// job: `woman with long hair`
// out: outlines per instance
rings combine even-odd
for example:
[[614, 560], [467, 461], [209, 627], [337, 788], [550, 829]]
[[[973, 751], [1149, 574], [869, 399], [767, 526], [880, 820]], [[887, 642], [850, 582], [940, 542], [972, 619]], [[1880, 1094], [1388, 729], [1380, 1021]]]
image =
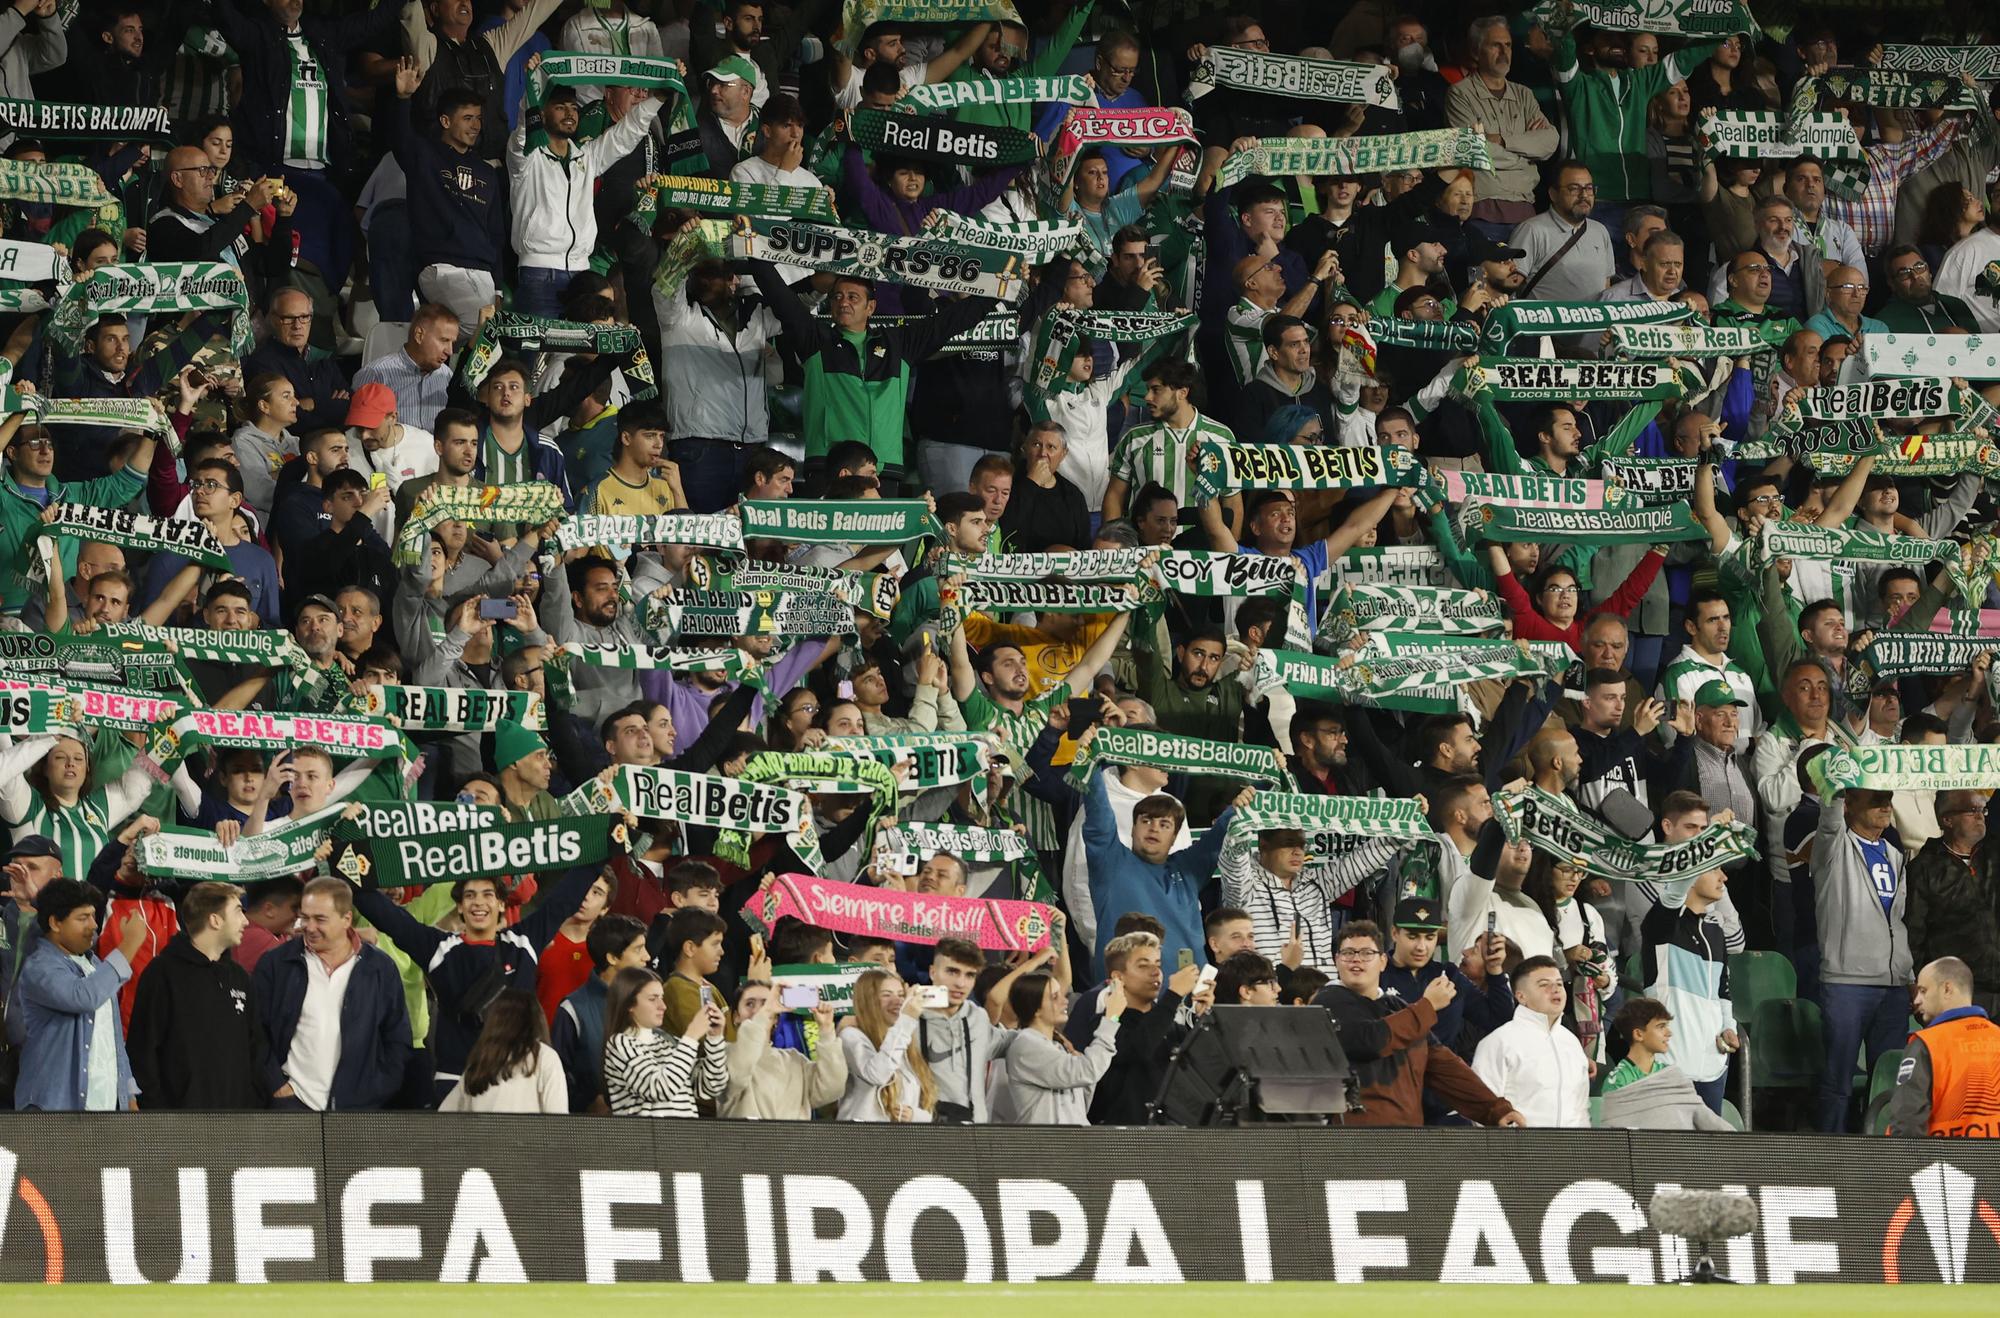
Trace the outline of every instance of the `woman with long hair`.
[[523, 990], [503, 990], [487, 1010], [480, 1033], [469, 1052], [461, 1078], [439, 1106], [444, 1112], [568, 1113], [568, 1088], [560, 1057], [549, 1044], [546, 1019], [535, 996]]
[[1948, 181], [1936, 187], [1925, 200], [1916, 230], [1915, 243], [1932, 269], [1938, 269], [1951, 248], [1978, 229], [1986, 220], [1986, 209], [1980, 198], [1960, 183]]
[[110, 826], [129, 817], [150, 792], [152, 785], [144, 769], [136, 765], [110, 785], [98, 785], [88, 745], [77, 737], [62, 735], [30, 736], [16, 740], [0, 734], [0, 822], [7, 824], [15, 841], [37, 833], [50, 837], [62, 850], [63, 876], [83, 880], [110, 837]]
[[1086, 1125], [1093, 1091], [1115, 1058], [1120, 1017], [1127, 1004], [1123, 982], [1114, 975], [1103, 1000], [1103, 1015], [1087, 1048], [1079, 1053], [1061, 1031], [1070, 1016], [1069, 993], [1055, 977], [1037, 971], [1016, 977], [1007, 994], [1008, 1008], [1021, 1026], [1006, 1056], [1005, 1093], [994, 1106], [1018, 1124]]
[[[1592, 1062], [1602, 1060], [1603, 1008], [1616, 984], [1604, 949], [1607, 943], [1602, 916], [1589, 904], [1576, 900], [1577, 891], [1588, 875], [1583, 864], [1573, 858], [1558, 858], [1537, 849], [1521, 891], [1537, 904], [1549, 924], [1555, 958], [1564, 970], [1565, 985], [1569, 990], [1568, 1015]], [[1522, 948], [1526, 956], [1542, 955], [1542, 948]]]
[[924, 1009], [921, 994], [910, 992], [902, 979], [890, 972], [868, 971], [857, 979], [853, 995], [854, 1014], [842, 1022], [840, 1041], [848, 1063], [848, 1082], [837, 1109], [838, 1120], [872, 1122], [930, 1122], [937, 1102], [935, 1080], [916, 1038], [918, 1021]]
[[817, 748], [824, 742], [826, 734], [823, 729], [813, 726], [821, 710], [821, 699], [810, 687], [800, 686], [786, 693], [779, 701], [770, 716], [769, 741], [773, 749], [788, 751], [803, 751]]
[[607, 1099], [613, 1115], [696, 1118], [696, 1098], [718, 1099], [727, 1087], [727, 1057], [722, 1010], [706, 1001], [679, 1037], [665, 1034], [666, 1004], [663, 981], [649, 969], [629, 967], [619, 970], [610, 985], [606, 1003], [603, 1075]]

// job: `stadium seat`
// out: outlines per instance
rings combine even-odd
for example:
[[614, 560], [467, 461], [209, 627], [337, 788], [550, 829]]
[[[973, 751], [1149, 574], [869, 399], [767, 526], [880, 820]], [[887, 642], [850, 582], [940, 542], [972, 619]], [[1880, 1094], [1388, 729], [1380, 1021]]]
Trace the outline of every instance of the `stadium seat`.
[[1755, 1088], [1816, 1088], [1824, 1063], [1823, 1022], [1817, 1005], [1804, 999], [1782, 998], [1763, 1001], [1756, 1006], [1750, 1020], [1752, 1075]]
[[1721, 1115], [1739, 1132], [1745, 1129], [1744, 1121], [1740, 1111], [1731, 1101], [1726, 1098], [1723, 1101]]
[[1602, 1126], [1602, 1112], [1604, 1100], [1602, 1096], [1594, 1095], [1588, 1098], [1589, 1110], [1589, 1122], [1593, 1128]]
[[1753, 1017], [1758, 1004], [1768, 1000], [1794, 998], [1798, 995], [1795, 968], [1784, 954], [1774, 951], [1749, 951], [1729, 955], [1731, 999], [1738, 1020], [1747, 1020]]
[[1898, 1049], [1884, 1053], [1878, 1060], [1869, 1081], [1868, 1098], [1871, 1103], [1880, 1095], [1893, 1088], [1896, 1082], [1897, 1071], [1905, 1055], [1905, 1050]]
[[366, 364], [393, 353], [403, 346], [408, 336], [409, 322], [384, 322], [378, 323], [370, 329], [364, 342], [361, 359]]

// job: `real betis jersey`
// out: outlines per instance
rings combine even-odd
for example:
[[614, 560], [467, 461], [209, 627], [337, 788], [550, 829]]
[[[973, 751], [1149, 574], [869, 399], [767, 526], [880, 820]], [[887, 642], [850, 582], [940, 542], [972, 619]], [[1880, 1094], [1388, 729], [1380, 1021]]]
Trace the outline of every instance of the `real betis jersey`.
[[284, 164], [299, 168], [323, 167], [327, 162], [330, 109], [329, 71], [322, 66], [308, 44], [302, 31], [285, 34], [291, 66], [291, 88], [286, 110], [286, 130]]
[[1194, 475], [1188, 456], [1200, 443], [1212, 441], [1233, 445], [1235, 437], [1226, 426], [1197, 412], [1192, 422], [1179, 432], [1161, 421], [1141, 426], [1126, 433], [1112, 462], [1111, 474], [1127, 482], [1129, 502], [1146, 483], [1158, 483], [1174, 494], [1186, 520], [1192, 522], [1191, 511], [1196, 505]]
[[1246, 297], [1242, 297], [1228, 310], [1225, 331], [1225, 344], [1234, 377], [1239, 385], [1248, 385], [1258, 371], [1264, 352], [1262, 333], [1265, 321], [1273, 312], [1256, 304]]
[[586, 511], [594, 514], [651, 516], [670, 512], [676, 507], [670, 483], [662, 478], [654, 477], [639, 485], [631, 484], [613, 471], [591, 490]]
[[[1756, 685], [1748, 671], [1724, 655], [1719, 665], [1701, 658], [1690, 646], [1681, 651], [1679, 657], [1661, 672], [1659, 692], [1662, 699], [1692, 702], [1699, 689], [1711, 680], [1723, 680], [1737, 699], [1746, 702], [1747, 708], [1739, 711], [1739, 725], [1734, 749], [1739, 755], [1747, 751], [1750, 741], [1761, 729]], [[1667, 738], [1671, 740], [1672, 732], [1668, 729]]]
[[482, 438], [482, 451], [486, 483], [492, 485], [508, 485], [524, 483], [532, 478], [528, 457], [528, 443], [525, 438], [519, 450], [510, 454], [496, 442], [489, 431]]
[[228, 69], [239, 64], [241, 60], [219, 32], [212, 27], [198, 26], [192, 28], [171, 58], [165, 81], [165, 95], [172, 122], [178, 127], [185, 127], [206, 116], [229, 113]]
[[76, 805], [67, 807], [51, 805], [40, 791], [30, 793], [29, 807], [21, 819], [11, 821], [15, 841], [34, 834], [46, 835], [60, 847], [63, 859], [63, 877], [83, 881], [97, 856], [109, 839], [108, 805], [103, 789], [96, 789], [80, 798]]
[[[967, 728], [972, 731], [991, 731], [997, 734], [1002, 744], [1024, 756], [1041, 734], [1055, 705], [1069, 700], [1069, 687], [1060, 684], [1041, 697], [1024, 703], [1019, 714], [1009, 711], [993, 702], [982, 689], [977, 689], [961, 704]], [[1013, 799], [1031, 846], [1038, 851], [1058, 851], [1065, 841], [1057, 830], [1052, 808], [1048, 803], [1025, 792], [1017, 792]]]

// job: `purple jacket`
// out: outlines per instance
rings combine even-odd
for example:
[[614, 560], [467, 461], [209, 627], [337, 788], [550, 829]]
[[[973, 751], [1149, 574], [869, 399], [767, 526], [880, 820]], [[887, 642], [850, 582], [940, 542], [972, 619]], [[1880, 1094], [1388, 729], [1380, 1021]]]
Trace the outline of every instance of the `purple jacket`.
[[[859, 147], [849, 143], [845, 174], [870, 228], [883, 233], [912, 236], [920, 234], [930, 213], [940, 209], [971, 215], [1000, 197], [1024, 166], [1008, 166], [953, 190], [933, 192], [908, 202], [893, 196], [881, 186], [866, 167]], [[878, 315], [904, 314], [903, 286], [885, 285], [877, 289]]]

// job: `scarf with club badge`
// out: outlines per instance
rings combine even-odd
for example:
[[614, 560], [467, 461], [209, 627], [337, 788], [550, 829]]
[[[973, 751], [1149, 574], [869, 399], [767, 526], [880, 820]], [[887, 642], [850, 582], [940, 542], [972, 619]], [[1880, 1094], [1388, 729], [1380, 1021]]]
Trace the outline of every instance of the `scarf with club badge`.
[[1388, 65], [1325, 60], [1212, 44], [1195, 67], [1186, 88], [1190, 100], [1198, 99], [1219, 88], [1290, 98], [1360, 104], [1400, 111], [1401, 103]]
[[407, 567], [422, 561], [423, 547], [431, 531], [446, 521], [507, 522], [539, 526], [564, 514], [562, 489], [548, 481], [530, 481], [503, 486], [431, 486], [421, 497], [403, 527], [396, 543], [394, 557], [397, 565]]
[[1359, 632], [1393, 630], [1436, 635], [1481, 635], [1501, 632], [1506, 624], [1501, 607], [1491, 594], [1485, 590], [1356, 584], [1345, 585], [1334, 593], [1319, 626], [1319, 634], [1340, 645]]
[[1616, 881], [1641, 881], [1670, 885], [1690, 881], [1724, 864], [1757, 856], [1757, 829], [1742, 820], [1710, 825], [1693, 838], [1680, 842], [1659, 844], [1635, 842], [1614, 833], [1566, 799], [1529, 786], [1524, 791], [1495, 793], [1493, 800], [1495, 813], [1509, 841], [1527, 840], [1535, 848], [1563, 861], [1582, 864], [1589, 876]]
[[1288, 791], [1294, 787], [1293, 779], [1271, 747], [1219, 741], [1146, 730], [1098, 726], [1089, 742], [1080, 747], [1071, 769], [1071, 781], [1080, 786], [1088, 782], [1092, 767], [1099, 763], [1146, 766], [1172, 773], [1240, 778], [1278, 784]]
[[1011, 829], [907, 821], [880, 830], [876, 838], [874, 856], [877, 867], [908, 879], [916, 875], [925, 861], [941, 852], [974, 864], [1005, 864], [1015, 869], [1015, 890], [1020, 901], [1051, 902], [1055, 897], [1042, 872], [1035, 852], [1023, 835]]
[[1203, 503], [1230, 492], [1248, 489], [1330, 490], [1391, 487], [1419, 489], [1427, 480], [1426, 470], [1408, 449], [1393, 445], [1379, 447], [1308, 445], [1257, 445], [1203, 441], [1196, 456], [1196, 485]]
[[[884, 816], [894, 818], [900, 785], [889, 768], [872, 760], [827, 752], [789, 752], [765, 751], [752, 756], [736, 779], [749, 784], [779, 784], [796, 791], [831, 794], [863, 794], [870, 797], [868, 829], [872, 829]], [[738, 865], [747, 864], [751, 839], [748, 831], [732, 827], [719, 834], [715, 854]]]
[[1466, 127], [1354, 138], [1259, 138], [1256, 146], [1232, 152], [1221, 164], [1216, 185], [1227, 187], [1253, 176], [1355, 176], [1420, 169], [1467, 168], [1490, 172], [1492, 165], [1489, 143], [1482, 135]]
[[503, 721], [516, 723], [536, 732], [546, 727], [546, 716], [542, 696], [527, 691], [496, 691], [483, 688], [446, 688], [379, 684], [353, 698], [354, 711], [364, 717], [395, 720], [405, 731], [470, 732], [495, 732]]
[[897, 235], [841, 226], [745, 216], [726, 241], [731, 259], [755, 259], [802, 266], [818, 272], [915, 286], [948, 293], [988, 297], [1010, 302], [1018, 301], [1027, 291], [1021, 257], [972, 248], [926, 235]]
[[1891, 792], [1914, 791], [1988, 790], [2000, 787], [2000, 746], [1985, 744], [1920, 745], [1880, 744], [1831, 751], [1814, 760], [1809, 770], [1824, 797], [1853, 788]]
[[235, 267], [220, 261], [103, 266], [67, 287], [51, 314], [48, 327], [51, 340], [68, 354], [78, 352], [85, 330], [105, 313], [127, 314], [219, 310], [229, 311], [231, 348], [240, 357], [249, 355], [254, 345], [249, 312], [249, 294], [243, 276]]
[[[521, 355], [539, 359], [545, 354], [584, 352], [628, 359], [619, 369], [632, 387], [631, 401], [641, 401], [658, 396], [652, 365], [636, 328], [629, 324], [596, 324], [537, 317], [510, 311], [495, 313], [481, 325], [460, 366], [460, 378], [468, 390], [476, 392], [494, 366], [505, 357]], [[540, 370], [530, 385], [530, 393], [540, 393]]]
[[904, 768], [901, 791], [914, 792], [974, 782], [976, 791], [983, 793], [987, 768], [999, 745], [997, 735], [982, 733], [932, 733], [830, 738], [825, 745], [828, 751], [872, 760], [893, 770]]

